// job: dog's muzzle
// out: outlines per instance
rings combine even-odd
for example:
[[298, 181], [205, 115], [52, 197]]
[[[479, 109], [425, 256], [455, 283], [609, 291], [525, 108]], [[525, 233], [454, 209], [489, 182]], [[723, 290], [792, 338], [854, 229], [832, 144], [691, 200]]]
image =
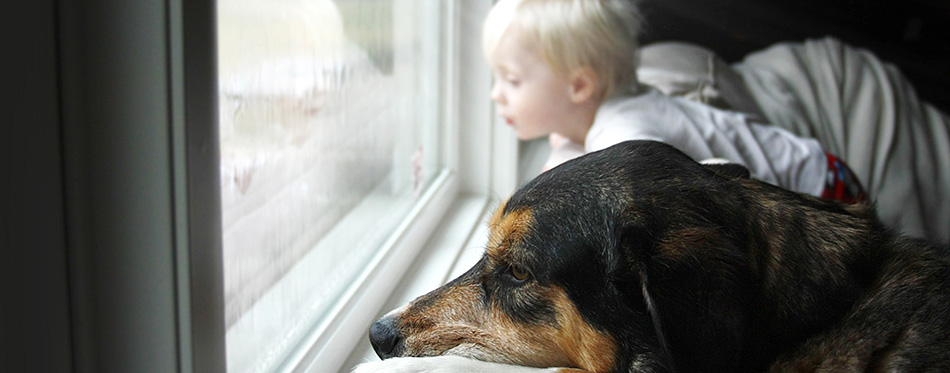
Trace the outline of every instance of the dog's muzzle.
[[403, 337], [399, 333], [397, 329], [394, 315], [387, 315], [372, 324], [369, 331], [369, 339], [376, 353], [381, 359], [385, 359], [401, 355]]

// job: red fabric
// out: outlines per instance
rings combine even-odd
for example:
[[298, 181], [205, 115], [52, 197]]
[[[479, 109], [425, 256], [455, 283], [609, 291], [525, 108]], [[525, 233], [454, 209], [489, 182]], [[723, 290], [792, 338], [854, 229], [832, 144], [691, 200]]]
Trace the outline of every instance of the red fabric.
[[825, 187], [821, 197], [827, 199], [832, 199], [851, 204], [865, 202], [867, 199], [866, 194], [858, 179], [845, 163], [830, 153], [826, 153], [828, 161], [828, 168]]

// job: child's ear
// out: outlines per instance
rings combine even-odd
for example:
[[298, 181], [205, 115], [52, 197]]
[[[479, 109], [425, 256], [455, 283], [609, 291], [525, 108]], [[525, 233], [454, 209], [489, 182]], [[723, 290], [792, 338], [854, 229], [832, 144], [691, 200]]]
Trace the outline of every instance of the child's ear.
[[570, 96], [573, 103], [583, 103], [593, 98], [597, 91], [598, 81], [596, 72], [589, 67], [581, 67], [574, 70], [571, 75], [570, 84]]

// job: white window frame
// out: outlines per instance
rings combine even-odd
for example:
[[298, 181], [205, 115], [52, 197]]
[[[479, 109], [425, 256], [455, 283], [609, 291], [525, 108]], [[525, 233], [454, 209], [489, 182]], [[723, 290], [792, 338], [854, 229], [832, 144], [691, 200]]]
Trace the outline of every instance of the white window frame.
[[[218, 150], [215, 39], [215, 5], [213, 0], [130, 2], [122, 0], [65, 0], [56, 3], [63, 163], [72, 365], [77, 372], [138, 371], [219, 372], [226, 370]], [[349, 371], [352, 359], [367, 351], [366, 333], [370, 323], [395, 304], [436, 287], [481, 254], [485, 216], [516, 187], [518, 143], [512, 131], [495, 118], [490, 100], [491, 73], [480, 51], [480, 27], [492, 0], [447, 0], [445, 4], [450, 27], [446, 31], [444, 120], [450, 124], [442, 149], [450, 171], [440, 177], [387, 245], [388, 249], [362, 277], [362, 282], [337, 309], [328, 326], [310, 336], [302, 347], [282, 368], [287, 371]]]
[[371, 267], [360, 288], [332, 322], [335, 327], [323, 331], [307, 351], [290, 360], [288, 371], [348, 371], [356, 364], [374, 356], [367, 337], [368, 327], [374, 320], [393, 308], [440, 285], [469, 266], [480, 254], [483, 244], [485, 216], [492, 212], [498, 201], [516, 188], [518, 143], [513, 132], [494, 115], [492, 103], [489, 99], [493, 76], [481, 52], [481, 23], [492, 4], [491, 0], [454, 0], [446, 2], [445, 17], [449, 26], [444, 32], [444, 76], [446, 81], [443, 122], [450, 124], [443, 140], [446, 144], [444, 157], [451, 172], [441, 180], [442, 185], [431, 188], [427, 200], [414, 211], [406, 229], [392, 239], [387, 257]]
[[370, 351], [367, 336], [368, 326], [397, 302], [439, 285], [472, 257], [472, 251], [461, 251], [483, 235], [474, 234], [497, 203], [497, 196], [514, 190], [517, 176], [517, 140], [513, 133], [496, 118], [489, 98], [492, 81], [491, 72], [481, 53], [481, 23], [491, 6], [492, 0], [454, 0], [443, 3], [441, 72], [444, 82], [441, 94], [441, 120], [444, 124], [440, 149], [447, 171], [440, 173], [402, 223], [358, 277], [356, 282], [282, 364], [278, 371], [295, 372], [349, 371], [354, 363], [350, 359]]
[[390, 310], [446, 282], [466, 269], [480, 256], [486, 235], [483, 228], [487, 217], [500, 201], [516, 188], [518, 177], [518, 142], [513, 132], [494, 115], [493, 104], [489, 99], [493, 77], [481, 51], [481, 24], [492, 4], [491, 0], [455, 0], [447, 3], [446, 16], [451, 26], [445, 33], [446, 96], [444, 121], [450, 124], [445, 142], [458, 150], [445, 154], [452, 172], [444, 187], [444, 192], [436, 191], [426, 207], [432, 212], [414, 215], [412, 224], [416, 229], [401, 236], [392, 251], [392, 255], [364, 285], [359, 298], [340, 321], [334, 333], [324, 339], [324, 343], [315, 345], [320, 351], [310, 355], [309, 363], [298, 365], [292, 371], [349, 371], [354, 365], [375, 357], [367, 337], [368, 326], [376, 319]]
[[491, 6], [492, 0], [452, 0], [444, 3], [444, 18], [441, 62], [443, 79], [441, 120], [445, 124], [441, 149], [448, 171], [440, 174], [407, 217], [360, 276], [356, 284], [281, 367], [280, 371], [301, 372], [349, 371], [370, 350], [367, 337], [368, 327], [375, 319], [400, 302], [419, 295], [443, 283], [482, 252], [462, 249], [473, 247], [483, 235], [477, 230], [484, 225], [485, 216], [492, 211], [500, 195], [510, 193], [516, 187], [518, 143], [512, 131], [501, 123], [494, 114], [490, 96], [492, 74], [481, 52], [481, 23]]

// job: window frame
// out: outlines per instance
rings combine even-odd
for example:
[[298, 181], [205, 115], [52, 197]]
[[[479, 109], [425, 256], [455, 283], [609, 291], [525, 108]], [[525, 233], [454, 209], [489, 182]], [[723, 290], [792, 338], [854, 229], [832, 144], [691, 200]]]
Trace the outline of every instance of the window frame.
[[217, 185], [217, 110], [214, 47], [214, 4], [213, 0], [130, 2], [120, 0], [56, 1], [51, 15], [56, 25], [56, 51], [59, 127], [61, 136], [66, 264], [69, 299], [69, 334], [72, 370], [79, 372], [116, 371], [148, 371], [211, 372], [224, 370], [224, 334], [223, 309], [221, 268], [220, 201]]
[[370, 324], [402, 298], [418, 296], [420, 292], [441, 285], [465, 256], [464, 249], [470, 247], [473, 237], [481, 237], [476, 233], [498, 199], [498, 193], [508, 193], [516, 187], [518, 143], [513, 133], [496, 118], [489, 98], [493, 74], [481, 54], [481, 23], [492, 4], [491, 0], [453, 0], [444, 3], [441, 62], [443, 79], [441, 120], [447, 124], [441, 149], [449, 172], [437, 180], [411, 212], [410, 217], [388, 242], [382, 259], [367, 268], [356, 291], [324, 323], [326, 327], [313, 334], [303, 343], [304, 347], [287, 360], [281, 370], [297, 372], [316, 371], [349, 371], [353, 364], [352, 357], [366, 353], [368, 344], [366, 334]]
[[[452, 12], [451, 3], [431, 1], [398, 1], [393, 2], [392, 16], [395, 24], [410, 22], [416, 16], [426, 17], [423, 48], [427, 82], [437, 83], [432, 91], [409, 99], [416, 103], [427, 102], [421, 117], [426, 117], [424, 135], [436, 141], [425, 141], [425, 148], [438, 159], [439, 165], [434, 175], [428, 178], [423, 193], [414, 199], [407, 193], [395, 197], [388, 182], [378, 187], [350, 210], [305, 253], [272, 284], [226, 331], [228, 367], [249, 371], [277, 370], [285, 372], [318, 360], [325, 366], [325, 361], [339, 355], [338, 360], [347, 356], [338, 351], [349, 330], [364, 329], [373, 313], [363, 314], [360, 310], [376, 307], [395, 284], [424, 243], [458, 193], [458, 175], [444, 159], [456, 154], [454, 144], [448, 145], [457, 125], [445, 105], [454, 101], [454, 84], [442, 84], [449, 73], [448, 63], [455, 59], [445, 48], [452, 44], [451, 36], [442, 31], [455, 25], [448, 17]], [[365, 265], [343, 275], [353, 277], [331, 289], [340, 295], [307, 298], [324, 290], [322, 283], [312, 275], [326, 262], [328, 250], [364, 244]], [[381, 231], [363, 232], [354, 239], [352, 231], [365, 228], [372, 218], [387, 222], [373, 224], [387, 227]], [[395, 216], [380, 220], [379, 213], [398, 205]], [[281, 295], [303, 298], [295, 306], [285, 302]], [[407, 5], [422, 8], [422, 15], [407, 14]], [[406, 172], [397, 165], [392, 174], [401, 175]], [[435, 131], [429, 131], [430, 123], [439, 125]], [[287, 343], [299, 339], [302, 346]], [[365, 335], [365, 330], [352, 334]], [[377, 238], [366, 240], [368, 235]]]
[[[58, 89], [62, 142], [64, 210], [72, 367], [78, 372], [151, 370], [189, 372], [221, 372], [226, 370], [218, 135], [215, 0], [136, 2], [117, 0], [63, 0], [56, 3]], [[491, 73], [480, 52], [480, 24], [491, 5], [492, 0], [450, 0], [445, 3], [446, 14], [445, 97], [441, 117], [450, 124], [442, 151], [450, 171], [430, 193], [398, 236], [390, 239], [393, 249], [345, 304], [346, 320], [313, 340], [283, 370], [348, 370], [347, 357], [365, 347], [367, 328], [374, 318], [385, 312], [394, 293], [415, 294], [440, 284], [448, 274], [445, 268], [480, 250], [465, 250], [498, 199], [515, 188], [518, 143], [513, 133], [494, 117], [490, 100]], [[442, 273], [421, 282], [406, 274], [421, 268]], [[388, 291], [374, 284], [391, 286]]]

